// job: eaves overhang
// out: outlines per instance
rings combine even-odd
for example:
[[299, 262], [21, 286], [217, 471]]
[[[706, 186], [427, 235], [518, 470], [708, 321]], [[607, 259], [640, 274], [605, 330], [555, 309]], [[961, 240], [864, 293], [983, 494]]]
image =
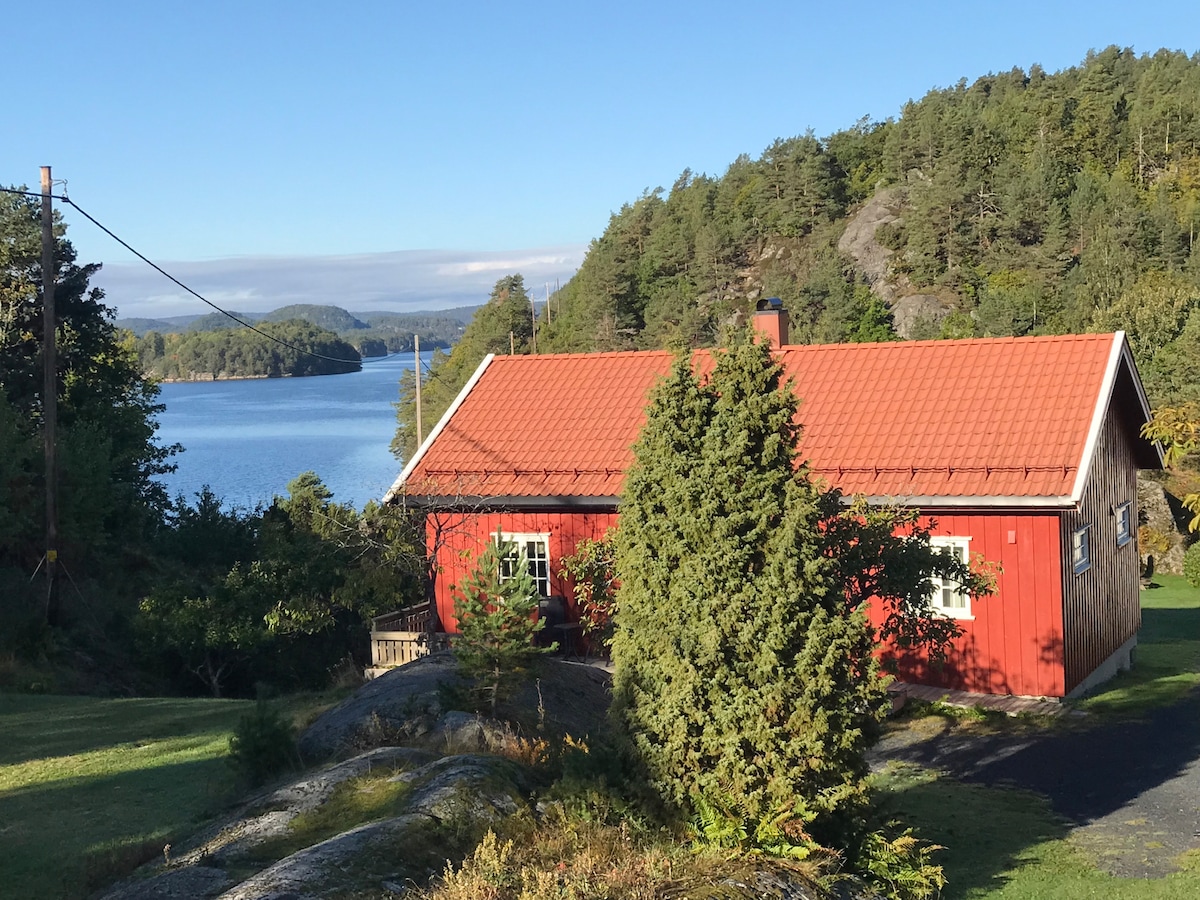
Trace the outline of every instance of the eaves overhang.
[[392, 486], [383, 497], [383, 504], [391, 503], [402, 491], [407, 480], [433, 443], [441, 433], [483, 375], [495, 355], [489, 353], [483, 359], [475, 371], [434, 427], [405, 466]]
[[617, 496], [548, 495], [543, 496], [513, 495], [504, 496], [417, 494], [407, 494], [402, 490], [390, 492], [393, 501], [416, 509], [452, 510], [466, 512], [478, 512], [526, 509], [575, 509], [601, 511], [616, 510], [621, 498]]

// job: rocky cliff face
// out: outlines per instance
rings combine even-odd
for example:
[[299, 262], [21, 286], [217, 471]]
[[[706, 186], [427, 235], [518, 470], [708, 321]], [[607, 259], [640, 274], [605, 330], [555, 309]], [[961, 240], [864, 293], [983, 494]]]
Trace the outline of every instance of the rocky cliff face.
[[1153, 572], [1178, 575], [1183, 574], [1183, 559], [1187, 544], [1185, 529], [1186, 518], [1178, 499], [1168, 494], [1161, 484], [1149, 478], [1139, 477], [1138, 482], [1139, 542], [1139, 552], [1145, 572], [1148, 557], [1153, 557]]
[[838, 250], [851, 259], [874, 293], [888, 304], [893, 316], [893, 327], [902, 338], [910, 339], [921, 328], [936, 326], [951, 310], [949, 305], [936, 294], [918, 290], [906, 276], [893, 270], [894, 251], [878, 241], [878, 231], [884, 225], [901, 222], [905, 202], [905, 191], [900, 185], [877, 190], [874, 196], [849, 218], [844, 232], [837, 245]]

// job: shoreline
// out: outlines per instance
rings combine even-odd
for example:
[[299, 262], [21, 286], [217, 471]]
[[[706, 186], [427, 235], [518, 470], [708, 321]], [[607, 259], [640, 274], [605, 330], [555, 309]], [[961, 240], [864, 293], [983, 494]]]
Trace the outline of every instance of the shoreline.
[[160, 384], [189, 383], [206, 383], [222, 381], [260, 380], [319, 377], [349, 374], [355, 374], [355, 372], [332, 372], [328, 373], [314, 373], [307, 375], [298, 375], [286, 374], [275, 376], [262, 374], [252, 375], [220, 375], [216, 376], [206, 375], [201, 377], [181, 378], [157, 378], [151, 374], [143, 374], [145, 378]]

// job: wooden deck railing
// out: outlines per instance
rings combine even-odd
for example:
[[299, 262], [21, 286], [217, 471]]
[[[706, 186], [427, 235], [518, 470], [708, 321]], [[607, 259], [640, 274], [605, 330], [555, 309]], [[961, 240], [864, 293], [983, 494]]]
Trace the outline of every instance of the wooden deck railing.
[[384, 614], [373, 618], [372, 624], [373, 631], [396, 631], [419, 632], [428, 630], [433, 614], [431, 605], [428, 601]]
[[401, 665], [449, 646], [449, 634], [424, 631], [371, 631], [371, 644], [372, 666], [376, 668], [388, 668]]

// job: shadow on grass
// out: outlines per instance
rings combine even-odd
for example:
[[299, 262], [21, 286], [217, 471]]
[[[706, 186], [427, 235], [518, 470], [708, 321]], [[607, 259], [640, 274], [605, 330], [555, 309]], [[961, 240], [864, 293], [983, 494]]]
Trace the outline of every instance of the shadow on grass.
[[133, 751], [146, 742], [201, 733], [217, 729], [232, 730], [241, 715], [251, 707], [250, 701], [170, 698], [102, 699], [81, 697], [0, 694], [0, 732], [6, 736], [0, 743], [0, 765], [9, 765], [39, 759], [86, 753], [125, 745]]
[[64, 778], [0, 793], [0, 897], [53, 899], [83, 898], [91, 891], [129, 873], [135, 864], [162, 853], [162, 844], [194, 828], [200, 820], [214, 815], [231, 798], [232, 773], [222, 757], [161, 764], [104, 776]]
[[1172, 607], [1160, 608], [1145, 606], [1142, 612], [1142, 626], [1139, 636], [1139, 646], [1161, 642], [1200, 641], [1200, 608], [1184, 608]]
[[944, 867], [948, 883], [940, 896], [945, 900], [954, 900], [1002, 888], [1008, 879], [1005, 874], [1019, 867], [1036, 845], [1066, 837], [1069, 826], [1054, 815], [1045, 799], [1027, 791], [970, 785], [903, 767], [884, 776], [883, 811], [900, 817], [906, 825], [914, 826], [921, 838], [946, 848], [936, 853], [934, 860]]
[[1139, 721], [1120, 720], [1103, 722], [1086, 727], [1029, 736], [1004, 734], [962, 737], [946, 734], [887, 752], [887, 758], [945, 770], [961, 780], [990, 785], [1014, 786], [1046, 795], [1058, 813], [1080, 823], [1096, 819], [1129, 805], [1147, 791], [1180, 777], [1180, 790], [1200, 792], [1200, 770], [1191, 765], [1200, 757], [1200, 691], [1190, 690], [1182, 701], [1152, 711]]

